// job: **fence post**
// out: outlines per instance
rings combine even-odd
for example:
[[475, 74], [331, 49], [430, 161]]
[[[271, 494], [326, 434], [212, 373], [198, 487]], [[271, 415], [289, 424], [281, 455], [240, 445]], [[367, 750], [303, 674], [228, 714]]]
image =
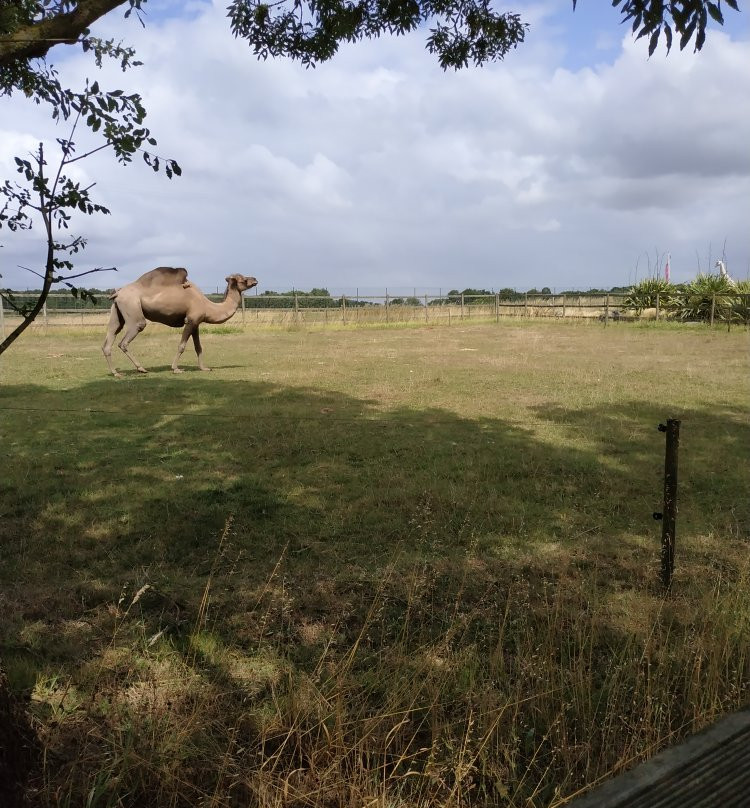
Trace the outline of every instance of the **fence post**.
[[712, 295], [710, 313], [710, 326], [714, 326], [715, 304], [716, 295], [715, 292]]
[[298, 323], [299, 312], [298, 297], [296, 290], [294, 292], [294, 320], [295, 324]]
[[609, 318], [609, 293], [605, 293], [605, 313], [604, 322], [606, 328], [608, 326]]
[[497, 292], [495, 295], [495, 315], [496, 323], [499, 323], [499, 295]]
[[464, 294], [465, 293], [461, 292], [461, 318], [463, 321], [464, 317]]
[[676, 531], [678, 468], [678, 456], [680, 421], [675, 419], [668, 419], [666, 425], [659, 423], [658, 430], [666, 433], [664, 484], [664, 513], [654, 513], [654, 518], [662, 520], [661, 569], [661, 580], [666, 590], [670, 588], [674, 567], [674, 558]]
[[524, 292], [524, 317], [528, 317], [529, 316], [528, 309], [528, 293]]
[[565, 318], [566, 316], [566, 296], [564, 293], [562, 296], [562, 317]]
[[659, 321], [660, 313], [660, 293], [658, 290], [656, 293], [656, 315], [655, 317], [656, 321]]
[[5, 332], [4, 313], [4, 302], [2, 296], [0, 296], [0, 340], [4, 341], [6, 336]]
[[48, 325], [48, 318], [46, 300], [45, 301], [43, 305], [43, 320], [45, 328], [45, 333], [46, 333]]

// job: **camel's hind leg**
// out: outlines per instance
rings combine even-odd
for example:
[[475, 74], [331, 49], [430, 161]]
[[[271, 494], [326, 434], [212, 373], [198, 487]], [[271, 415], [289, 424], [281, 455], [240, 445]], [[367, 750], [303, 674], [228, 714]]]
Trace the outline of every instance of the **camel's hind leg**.
[[116, 305], [120, 316], [124, 323], [125, 334], [118, 344], [120, 348], [123, 352], [133, 364], [137, 371], [147, 374], [147, 370], [128, 352], [128, 347], [131, 341], [145, 328], [147, 324], [139, 299], [130, 299], [126, 296], [121, 294], [118, 297]]
[[107, 333], [102, 349], [110, 371], [116, 377], [121, 377], [121, 374], [113, 367], [111, 356], [111, 351], [115, 337], [122, 329], [124, 325], [124, 320], [116, 304], [112, 304]]
[[127, 329], [125, 334], [118, 345], [123, 352], [133, 364], [137, 371], [144, 374], [148, 372], [128, 351], [129, 344], [146, 326], [146, 319], [140, 319], [127, 324]]

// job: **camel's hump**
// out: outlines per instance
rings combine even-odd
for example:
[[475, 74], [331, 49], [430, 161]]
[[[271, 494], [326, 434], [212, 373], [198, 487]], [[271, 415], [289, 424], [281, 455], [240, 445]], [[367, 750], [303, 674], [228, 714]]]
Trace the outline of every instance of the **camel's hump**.
[[147, 287], [160, 285], [175, 286], [182, 285], [187, 279], [187, 271], [185, 268], [165, 267], [158, 267], [141, 276], [135, 283], [142, 287]]

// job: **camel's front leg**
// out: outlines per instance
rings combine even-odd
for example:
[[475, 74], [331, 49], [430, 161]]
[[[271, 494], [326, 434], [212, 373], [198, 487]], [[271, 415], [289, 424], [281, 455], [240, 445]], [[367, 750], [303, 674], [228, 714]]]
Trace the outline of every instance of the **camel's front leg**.
[[178, 367], [178, 362], [185, 349], [187, 342], [191, 335], [193, 335], [198, 326], [189, 321], [186, 321], [181, 337], [177, 352], [172, 364], [172, 369], [174, 373], [178, 373], [183, 372], [181, 368]]
[[197, 325], [192, 335], [193, 342], [197, 357], [198, 366], [201, 371], [209, 371], [212, 369], [203, 364], [202, 353], [202, 347], [200, 342], [199, 333], [199, 329]]

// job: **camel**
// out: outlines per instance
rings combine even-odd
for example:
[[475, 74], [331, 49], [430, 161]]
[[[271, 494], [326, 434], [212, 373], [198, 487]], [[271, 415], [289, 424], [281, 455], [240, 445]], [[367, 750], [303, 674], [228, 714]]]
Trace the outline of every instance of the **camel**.
[[227, 287], [223, 301], [219, 303], [212, 302], [193, 284], [187, 280], [187, 270], [183, 268], [159, 267], [146, 273], [135, 281], [115, 291], [110, 297], [113, 301], [106, 337], [102, 349], [111, 373], [116, 377], [122, 377], [112, 364], [111, 351], [115, 337], [124, 327], [125, 333], [118, 345], [140, 373], [148, 372], [128, 351], [129, 344], [146, 326], [147, 320], [171, 326], [183, 328], [178, 350], [171, 367], [174, 373], [183, 372], [177, 365], [188, 340], [192, 336], [200, 371], [210, 371], [203, 363], [199, 329], [201, 323], [219, 324], [229, 320], [233, 316], [240, 304], [243, 292], [257, 285], [256, 278], [235, 274], [226, 277]]

